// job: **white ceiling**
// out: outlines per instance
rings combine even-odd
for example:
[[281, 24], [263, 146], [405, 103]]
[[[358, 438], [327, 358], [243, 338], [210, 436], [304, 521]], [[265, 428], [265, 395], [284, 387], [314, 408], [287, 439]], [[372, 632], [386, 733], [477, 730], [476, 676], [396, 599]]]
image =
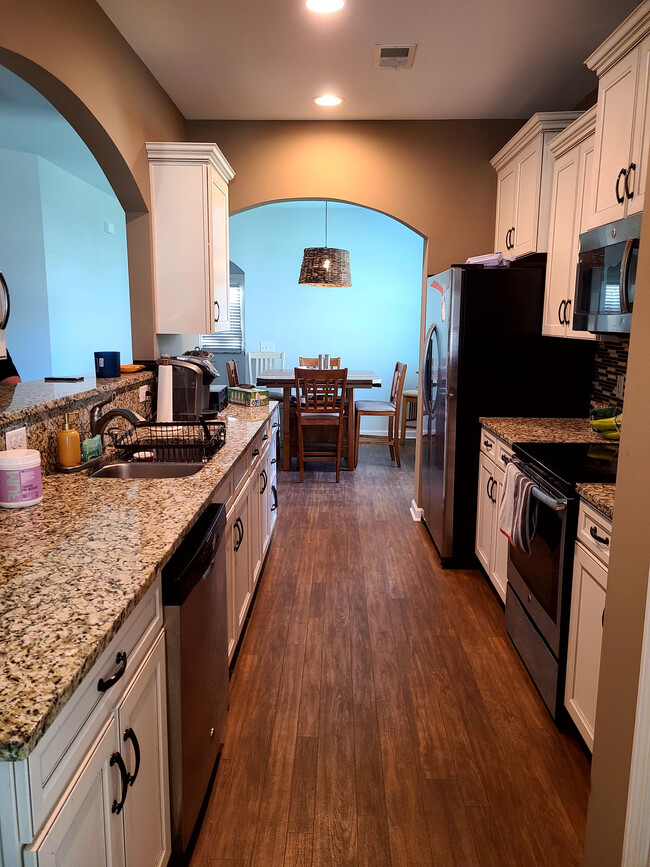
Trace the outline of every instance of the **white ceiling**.
[[[96, 0], [188, 119], [387, 119], [526, 118], [538, 110], [569, 110], [597, 85], [595, 77], [582, 62], [637, 5], [636, 0], [351, 0], [343, 11], [327, 16], [313, 14], [296, 0]], [[418, 43], [413, 69], [398, 71], [372, 69], [374, 44]], [[318, 108], [310, 100], [325, 91], [333, 91], [345, 97], [343, 105], [335, 109]]]

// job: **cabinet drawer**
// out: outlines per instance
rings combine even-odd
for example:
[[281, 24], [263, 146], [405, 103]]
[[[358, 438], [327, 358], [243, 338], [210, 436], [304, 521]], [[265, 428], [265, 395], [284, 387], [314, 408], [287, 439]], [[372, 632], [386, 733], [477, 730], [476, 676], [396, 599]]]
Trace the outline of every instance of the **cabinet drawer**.
[[489, 457], [494, 461], [496, 460], [498, 439], [495, 435], [483, 428], [481, 428], [481, 432], [480, 451]]
[[228, 512], [232, 507], [234, 500], [238, 495], [245, 483], [249, 473], [250, 455], [250, 450], [246, 449], [234, 463], [230, 473], [232, 484], [232, 495], [228, 505]]
[[[31, 792], [33, 833], [22, 842], [29, 842], [40, 828], [74, 774], [79, 764], [135, 673], [163, 626], [161, 580], [157, 578], [90, 671], [27, 760], [29, 780], [24, 780], [26, 790], [19, 786], [19, 796], [28, 812]], [[98, 684], [100, 678], [106, 680], [117, 670], [116, 657], [118, 652], [126, 653], [126, 668], [123, 676], [105, 691], [99, 691]]]
[[603, 563], [607, 566], [609, 561], [609, 554], [611, 543], [612, 524], [607, 518], [587, 503], [580, 501], [577, 538], [585, 547], [589, 551]]
[[504, 471], [508, 461], [513, 455], [513, 451], [511, 447], [502, 441], [497, 439], [496, 444], [496, 455], [494, 458], [496, 465]]
[[231, 472], [228, 472], [215, 489], [212, 496], [212, 503], [226, 503], [226, 510], [228, 511], [233, 501], [233, 476]]

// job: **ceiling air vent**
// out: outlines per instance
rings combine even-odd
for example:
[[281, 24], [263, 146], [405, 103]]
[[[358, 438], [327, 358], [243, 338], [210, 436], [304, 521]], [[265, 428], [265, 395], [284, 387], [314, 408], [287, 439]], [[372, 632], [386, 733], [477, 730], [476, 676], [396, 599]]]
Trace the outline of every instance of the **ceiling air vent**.
[[412, 67], [417, 44], [404, 44], [402, 45], [374, 45], [373, 68], [384, 69], [406, 69]]

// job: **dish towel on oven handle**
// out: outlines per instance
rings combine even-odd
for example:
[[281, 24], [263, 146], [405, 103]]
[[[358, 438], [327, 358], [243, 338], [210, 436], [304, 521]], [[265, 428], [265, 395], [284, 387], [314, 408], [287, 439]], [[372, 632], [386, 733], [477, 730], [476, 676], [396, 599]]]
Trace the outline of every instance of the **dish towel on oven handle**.
[[537, 513], [537, 501], [532, 496], [532, 490], [536, 485], [528, 476], [517, 468], [514, 463], [509, 462], [506, 469], [503, 490], [499, 510], [499, 530], [506, 535], [510, 543], [529, 555], [531, 551], [531, 543], [536, 531]]

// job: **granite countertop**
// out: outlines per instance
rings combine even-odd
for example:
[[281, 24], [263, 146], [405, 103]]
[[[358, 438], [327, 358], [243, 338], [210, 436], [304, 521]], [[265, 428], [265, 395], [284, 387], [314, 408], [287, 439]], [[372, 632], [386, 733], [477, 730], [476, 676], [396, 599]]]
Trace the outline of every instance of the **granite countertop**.
[[605, 441], [590, 426], [586, 418], [528, 418], [486, 417], [480, 419], [480, 424], [510, 445], [516, 442], [588, 442], [601, 443]]
[[256, 434], [276, 404], [272, 401], [269, 408], [254, 409], [229, 406], [220, 417], [227, 422], [226, 444], [196, 475], [176, 479], [148, 480], [91, 479], [87, 474], [45, 476], [43, 480], [43, 502], [36, 506], [16, 510], [0, 509], [0, 640], [3, 648], [0, 669], [0, 760], [25, 759], [103, 651], [211, 499], [216, 486]]
[[[587, 419], [581, 418], [529, 418], [481, 417], [480, 424], [498, 437], [511, 445], [515, 442], [529, 442], [604, 443], [603, 438], [591, 428]], [[611, 520], [613, 515], [615, 484], [580, 483], [576, 486], [577, 494]]]
[[615, 484], [591, 483], [579, 483], [575, 486], [579, 496], [600, 512], [611, 521], [613, 517], [615, 490]]

